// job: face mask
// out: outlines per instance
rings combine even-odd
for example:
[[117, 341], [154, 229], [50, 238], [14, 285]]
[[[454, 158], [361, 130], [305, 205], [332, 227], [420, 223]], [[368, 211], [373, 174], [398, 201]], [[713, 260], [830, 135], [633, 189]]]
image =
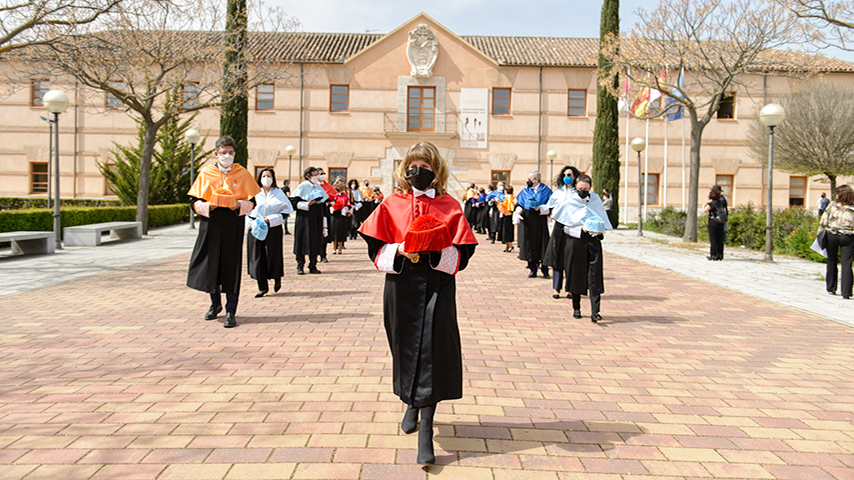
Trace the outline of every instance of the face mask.
[[319, 179], [317, 176], [313, 176], [309, 179], [311, 183], [316, 185], [319, 184]]
[[218, 157], [218, 161], [223, 168], [227, 168], [231, 166], [232, 165], [234, 160], [234, 156], [229, 154], [220, 154]]
[[262, 177], [261, 179], [261, 183], [263, 187], [268, 188], [272, 185], [273, 181], [274, 180], [270, 177]]
[[564, 175], [563, 181], [565, 185], [569, 185], [572, 183], [573, 179], [571, 176], [567, 175], [565, 177]]
[[503, 185], [499, 185], [497, 190], [502, 192], [506, 189], [505, 188]]
[[533, 181], [529, 179], [529, 180], [526, 181], [526, 185], [529, 187], [533, 187]]
[[322, 174], [319, 176], [321, 181], [325, 181], [327, 177], [326, 174]]
[[583, 199], [587, 198], [588, 197], [590, 193], [589, 190], [577, 190], [578, 195]]
[[413, 187], [423, 191], [429, 188], [435, 177], [435, 173], [423, 167], [411, 167], [407, 172], [407, 179], [409, 180]]

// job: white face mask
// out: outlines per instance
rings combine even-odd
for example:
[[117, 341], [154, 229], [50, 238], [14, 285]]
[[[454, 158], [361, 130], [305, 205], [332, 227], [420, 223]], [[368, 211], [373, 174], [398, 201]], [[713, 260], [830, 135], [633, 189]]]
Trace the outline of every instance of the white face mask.
[[319, 176], [321, 181], [326, 181], [327, 176], [325, 175], [327, 174], [320, 174], [320, 176]]
[[498, 191], [499, 191], [503, 192], [505, 189], [506, 188], [502, 185], [498, 185]]
[[270, 177], [262, 177], [261, 179], [261, 183], [263, 187], [268, 188], [272, 185], [273, 181], [274, 180]]
[[317, 176], [313, 176], [309, 179], [311, 183], [316, 185], [319, 184], [319, 179]]
[[220, 164], [223, 168], [227, 168], [231, 166], [232, 165], [234, 160], [234, 156], [229, 154], [221, 154], [218, 156], [218, 160]]

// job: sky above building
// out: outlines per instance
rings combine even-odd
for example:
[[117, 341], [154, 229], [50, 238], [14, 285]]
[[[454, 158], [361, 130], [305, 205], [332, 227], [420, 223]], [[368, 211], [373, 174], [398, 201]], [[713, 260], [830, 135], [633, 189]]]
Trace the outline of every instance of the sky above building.
[[[299, 20], [301, 24], [300, 30], [308, 32], [321, 32], [388, 33], [422, 11], [459, 35], [536, 36], [598, 38], [602, 1], [563, 0], [434, 0], [430, 2], [407, 0], [314, 0], [297, 2], [292, 0], [266, 0], [267, 5], [281, 7], [285, 12]], [[631, 31], [638, 19], [635, 13], [641, 7], [648, 10], [655, 8], [656, 2], [648, 0], [622, 0], [620, 4], [621, 27], [623, 31]], [[854, 62], [854, 52], [833, 51], [827, 50], [826, 55]]]

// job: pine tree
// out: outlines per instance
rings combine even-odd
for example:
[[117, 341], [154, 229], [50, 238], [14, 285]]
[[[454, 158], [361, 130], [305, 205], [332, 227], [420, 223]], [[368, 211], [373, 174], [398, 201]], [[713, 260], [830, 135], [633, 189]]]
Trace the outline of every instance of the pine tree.
[[248, 74], [244, 51], [247, 44], [247, 13], [246, 0], [228, 0], [226, 21], [225, 48], [225, 56], [223, 78], [223, 98], [226, 103], [221, 107], [220, 130], [220, 136], [230, 136], [235, 140], [236, 146], [235, 161], [245, 167], [248, 160], [248, 95], [246, 85], [248, 81]]
[[[611, 215], [615, 219], [619, 218], [620, 153], [619, 138], [619, 119], [617, 101], [601, 83], [602, 79], [610, 78], [610, 70], [609, 61], [601, 52], [608, 35], [619, 36], [619, 0], [604, 0], [601, 13], [600, 28], [600, 53], [598, 61], [597, 103], [596, 118], [593, 141], [592, 174], [596, 192], [606, 188], [611, 195], [612, 203]], [[613, 76], [615, 90], [619, 79], [619, 75]]]

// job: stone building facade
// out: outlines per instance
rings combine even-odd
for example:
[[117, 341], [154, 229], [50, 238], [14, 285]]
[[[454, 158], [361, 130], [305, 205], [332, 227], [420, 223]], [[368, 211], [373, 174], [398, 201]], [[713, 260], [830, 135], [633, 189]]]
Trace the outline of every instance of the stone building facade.
[[[293, 33], [302, 44], [290, 68], [294, 75], [289, 80], [256, 88], [250, 95], [249, 132], [250, 170], [271, 166], [280, 176], [299, 183], [301, 169], [309, 165], [326, 167], [332, 177], [366, 179], [386, 192], [393, 190], [393, 168], [411, 144], [426, 139], [438, 145], [451, 164], [450, 191], [459, 195], [470, 182], [481, 186], [501, 179], [521, 188], [529, 172], [539, 170], [545, 178], [567, 163], [590, 173], [596, 100], [596, 63], [598, 39], [489, 36], [460, 36], [422, 13], [387, 34], [319, 33]], [[109, 187], [96, 165], [109, 162], [112, 145], [135, 143], [136, 124], [121, 108], [110, 108], [104, 93], [84, 91], [61, 77], [50, 81], [36, 79], [0, 101], [0, 130], [4, 139], [0, 152], [0, 196], [45, 196], [46, 192], [49, 134], [39, 96], [53, 87], [68, 92], [73, 104], [60, 119], [60, 190], [63, 197], [111, 198]], [[734, 92], [732, 104], [707, 127], [702, 144], [701, 196], [714, 184], [723, 185], [732, 205], [764, 204], [763, 167], [749, 156], [745, 134], [766, 97], [790, 91], [794, 80], [771, 76], [751, 82], [756, 88]], [[684, 205], [682, 121], [650, 120], [648, 147], [642, 158], [649, 208]], [[646, 122], [621, 117], [621, 203], [629, 219], [636, 215], [638, 179], [637, 156], [632, 150], [626, 156], [626, 137], [645, 136]], [[775, 208], [799, 203], [813, 208], [818, 196], [830, 188], [819, 180], [775, 171], [773, 195]], [[209, 148], [218, 134], [218, 111], [208, 110], [200, 113], [197, 128], [209, 138]], [[827, 77], [844, 82], [854, 81], [854, 65], [839, 61], [827, 69]], [[284, 152], [287, 144], [298, 148], [292, 159]], [[552, 164], [546, 156], [549, 149], [559, 154]]]

